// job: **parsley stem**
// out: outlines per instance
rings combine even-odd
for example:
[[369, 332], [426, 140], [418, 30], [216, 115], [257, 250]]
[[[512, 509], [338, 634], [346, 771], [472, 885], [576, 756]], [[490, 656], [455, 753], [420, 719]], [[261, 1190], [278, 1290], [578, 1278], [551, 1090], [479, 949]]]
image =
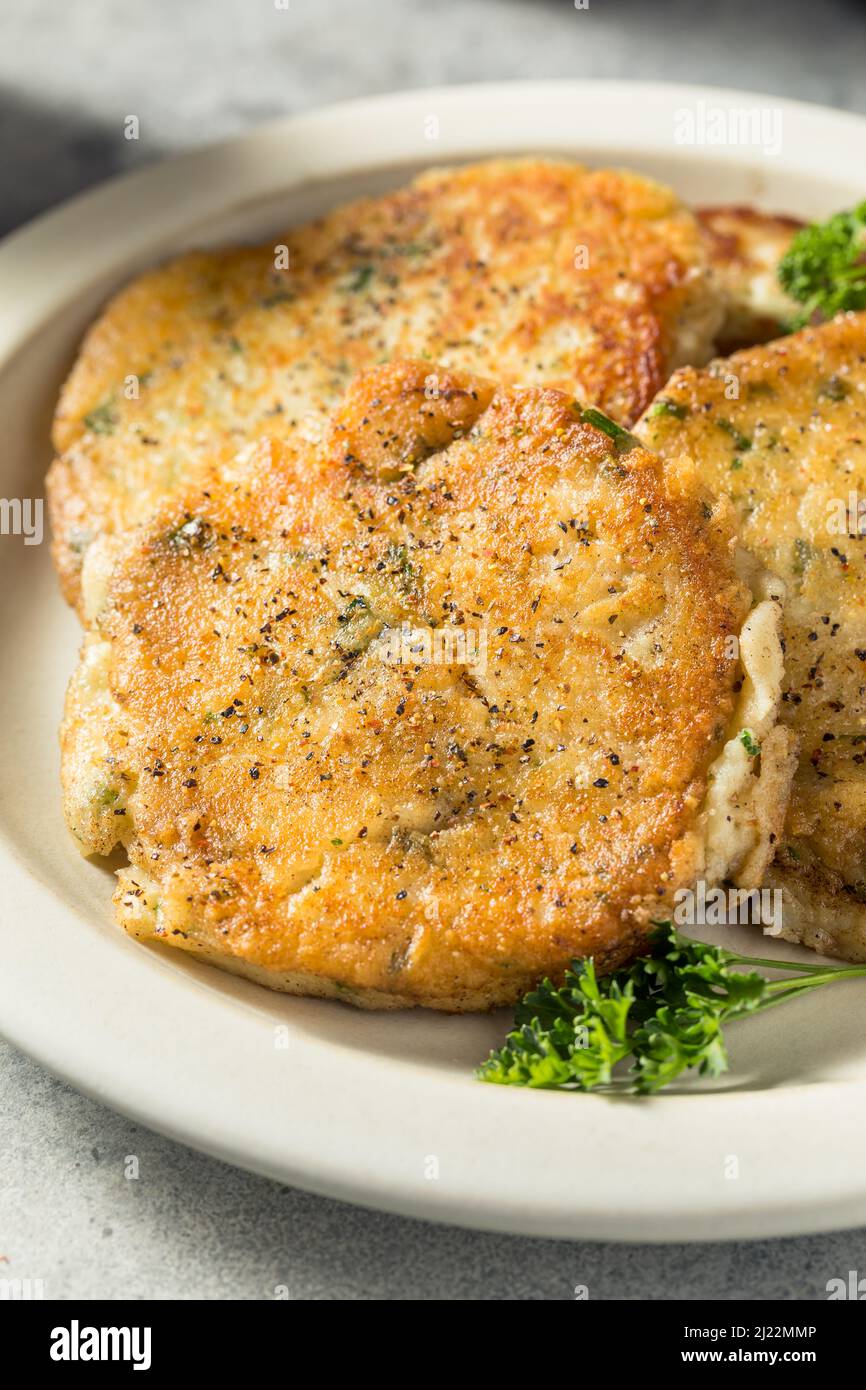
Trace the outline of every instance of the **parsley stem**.
[[826, 972], [822, 975], [812, 975], [794, 980], [770, 982], [767, 986], [767, 994], [773, 993], [774, 999], [791, 997], [794, 993], [801, 993], [806, 989], [846, 977], [851, 978], [866, 975], [866, 966], [842, 971]]
[[830, 964], [826, 965], [812, 965], [805, 963], [755, 957], [732, 952], [726, 952], [729, 964], [740, 964], [751, 967], [760, 967], [778, 970], [784, 970], [804, 974], [836, 976], [850, 973], [863, 974], [866, 966]]

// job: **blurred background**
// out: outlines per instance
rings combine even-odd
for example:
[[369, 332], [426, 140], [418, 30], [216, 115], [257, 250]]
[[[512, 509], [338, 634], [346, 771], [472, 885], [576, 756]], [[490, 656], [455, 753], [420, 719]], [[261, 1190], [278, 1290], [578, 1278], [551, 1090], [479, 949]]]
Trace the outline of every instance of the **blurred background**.
[[[729, 0], [708, 5], [679, 0], [588, 0], [589, 9], [577, 9], [573, 0], [182, 0], [154, 0], [138, 5], [122, 0], [81, 0], [66, 6], [47, 0], [4, 0], [0, 9], [0, 231], [5, 231], [96, 181], [145, 161], [246, 129], [257, 122], [346, 98], [436, 84], [523, 78], [656, 79], [737, 87], [866, 111], [866, 7], [858, 0]], [[139, 116], [139, 140], [123, 139], [124, 116]]]
[[[50, 0], [3, 0], [0, 9], [0, 234], [113, 174], [277, 117], [342, 99], [407, 88], [488, 80], [560, 78], [667, 80], [744, 88], [866, 112], [866, 8], [854, 0], [729, 0], [712, 6], [687, 0], [592, 0], [582, 10], [571, 0], [182, 0], [81, 0], [67, 7]], [[657, 1247], [527, 1240], [424, 1225], [315, 1198], [231, 1169], [140, 1129], [52, 1079], [30, 1061], [0, 1042], [0, 1274], [43, 1274], [48, 1298], [272, 1298], [279, 1284], [295, 1299], [572, 1299], [575, 1284], [587, 1284], [592, 1299], [824, 1299], [827, 1278], [866, 1266], [866, 1231], [770, 1242]], [[142, 1180], [125, 1181], [122, 1158], [139, 1155]], [[138, 116], [139, 139], [124, 139], [125, 118]]]

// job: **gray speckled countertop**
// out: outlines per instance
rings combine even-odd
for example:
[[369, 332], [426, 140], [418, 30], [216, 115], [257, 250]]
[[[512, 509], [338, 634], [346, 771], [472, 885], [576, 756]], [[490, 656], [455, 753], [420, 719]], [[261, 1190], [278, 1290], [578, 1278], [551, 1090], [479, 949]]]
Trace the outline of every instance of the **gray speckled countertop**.
[[[84, 0], [72, 7], [47, 0], [4, 0], [0, 12], [0, 232], [113, 173], [286, 113], [339, 99], [416, 86], [509, 78], [573, 77], [663, 79], [751, 88], [866, 111], [863, 65], [866, 13], [856, 0], [731, 1], [713, 8], [683, 1], [591, 0], [587, 11], [566, 0], [292, 0], [282, 10], [271, 0], [154, 0], [138, 7], [121, 0]], [[466, 1232], [373, 1213], [291, 1190], [235, 1170], [152, 1134], [70, 1090], [11, 1048], [0, 1043], [0, 1275], [43, 1279], [46, 1297], [268, 1299], [283, 1284], [293, 1299], [570, 1299], [575, 1284], [587, 1284], [591, 1299], [823, 1299], [828, 1278], [866, 1266], [866, 1231], [788, 1240], [663, 1247], [549, 1242]], [[124, 141], [123, 120], [138, 114], [142, 138]], [[139, 1157], [139, 1181], [124, 1178], [126, 1155]]]

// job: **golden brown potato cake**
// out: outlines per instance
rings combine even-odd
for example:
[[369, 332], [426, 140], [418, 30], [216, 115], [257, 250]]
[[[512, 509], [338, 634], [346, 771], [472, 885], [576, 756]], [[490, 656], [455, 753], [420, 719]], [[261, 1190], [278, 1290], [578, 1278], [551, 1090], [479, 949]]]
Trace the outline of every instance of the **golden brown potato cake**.
[[255, 248], [190, 254], [141, 276], [113, 300], [89, 333], [59, 402], [54, 434], [58, 457], [48, 477], [55, 556], [69, 600], [79, 602], [82, 557], [95, 536], [122, 532], [151, 514], [165, 498], [193, 487], [203, 467], [225, 460], [258, 435], [315, 434], [356, 371], [399, 357], [425, 358], [488, 375], [505, 384], [556, 385], [628, 423], [637, 418], [677, 364], [708, 361], [721, 315], [718, 292], [706, 276], [707, 251], [697, 223], [670, 190], [636, 175], [536, 159], [493, 162], [427, 173], [396, 193], [358, 202]]
[[[130, 856], [115, 898], [119, 920], [135, 937], [166, 942], [277, 989], [337, 997], [366, 1006], [467, 1010], [512, 1002], [543, 973], [559, 974], [571, 958], [592, 952], [603, 970], [637, 950], [653, 919], [668, 914], [676, 888], [701, 874], [759, 882], [784, 811], [773, 776], [784, 768], [788, 745], [772, 731], [782, 672], [776, 603], [753, 603], [732, 565], [733, 536], [725, 506], [712, 507], [687, 466], [664, 466], [626, 434], [552, 389], [509, 390], [426, 363], [400, 363], [361, 376], [331, 421], [321, 448], [263, 439], [198, 493], [174, 499], [125, 543], [104, 592], [87, 596], [96, 620], [68, 695], [62, 757], [68, 822], [84, 851], [106, 853], [120, 840]], [[737, 735], [745, 723], [763, 740], [762, 776]], [[741, 633], [742, 661], [731, 654]]]
[[637, 429], [648, 446], [671, 460], [684, 451], [699, 460], [702, 480], [731, 498], [739, 515], [743, 542], [762, 563], [781, 576], [787, 587], [784, 625], [786, 677], [781, 719], [800, 739], [801, 751], [784, 836], [769, 882], [784, 886], [782, 935], [831, 954], [866, 960], [866, 504], [858, 514], [858, 498], [866, 498], [866, 314], [851, 314], [718, 362], [705, 371], [678, 372]]
[[777, 278], [777, 268], [794, 235], [805, 224], [791, 216], [763, 213], [751, 207], [739, 205], [722, 205], [698, 209], [697, 216], [707, 238], [711, 264], [720, 284], [724, 298], [725, 317], [717, 338], [718, 351], [727, 353], [770, 340], [784, 333], [801, 308], [784, 292]]

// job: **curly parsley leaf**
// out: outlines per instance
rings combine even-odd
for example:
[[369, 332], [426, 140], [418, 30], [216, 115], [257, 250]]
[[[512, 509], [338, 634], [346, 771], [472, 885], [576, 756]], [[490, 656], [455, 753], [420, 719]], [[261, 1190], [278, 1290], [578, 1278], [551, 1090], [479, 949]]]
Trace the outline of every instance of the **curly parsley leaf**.
[[[560, 987], [546, 979], [521, 1002], [516, 1011], [515, 1026], [501, 1049], [494, 1051], [476, 1072], [480, 1079], [499, 1084], [584, 1091], [602, 1088], [649, 1094], [661, 1090], [689, 1070], [716, 1079], [729, 1068], [723, 1028], [730, 1022], [759, 1012], [833, 979], [866, 975], [866, 966], [808, 965], [749, 957], [681, 936], [669, 922], [658, 923], [650, 941], [650, 953], [635, 960], [630, 966], [598, 980], [592, 959], [572, 962]], [[630, 1056], [630, 1075], [614, 1076], [615, 1066]], [[770, 979], [760, 971], [765, 968], [783, 972], [783, 979]]]
[[778, 278], [783, 289], [803, 307], [790, 327], [799, 329], [817, 316], [828, 320], [841, 311], [866, 309], [866, 200], [851, 210], [836, 214], [824, 222], [805, 227], [795, 235], [777, 270]]

